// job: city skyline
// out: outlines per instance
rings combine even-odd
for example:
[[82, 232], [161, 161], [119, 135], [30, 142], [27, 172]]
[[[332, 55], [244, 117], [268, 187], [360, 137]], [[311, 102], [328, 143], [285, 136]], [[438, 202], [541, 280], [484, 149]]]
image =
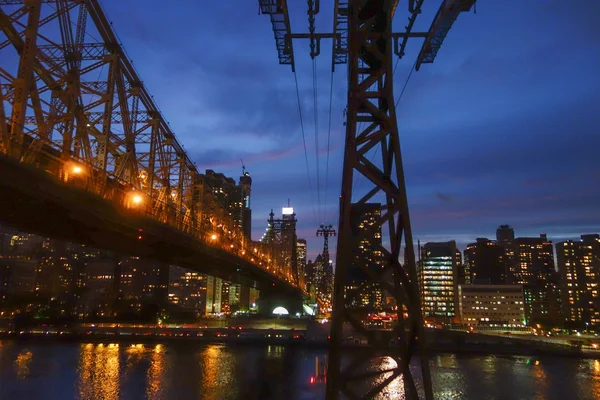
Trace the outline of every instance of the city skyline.
[[[509, 223], [525, 237], [545, 232], [551, 237], [564, 239], [599, 230], [600, 172], [594, 161], [600, 138], [594, 131], [599, 121], [594, 112], [600, 105], [600, 78], [593, 72], [600, 59], [600, 35], [593, 16], [600, 12], [600, 4], [589, 0], [566, 5], [557, 0], [539, 2], [478, 3], [476, 13], [461, 15], [434, 63], [413, 74], [399, 105], [398, 111], [414, 237], [422, 242], [455, 238], [460, 245], [477, 236], [489, 236], [500, 223]], [[309, 258], [313, 259], [323, 244], [314, 234], [320, 223], [336, 225], [344, 131], [345, 67], [338, 68], [334, 78], [328, 192], [324, 194], [329, 96], [329, 44], [324, 45], [322, 57], [318, 58], [320, 183], [322, 207], [317, 204], [311, 74], [307, 43], [297, 42], [297, 70], [311, 173], [313, 200], [308, 186], [293, 76], [289, 66], [279, 66], [267, 16], [258, 16], [255, 2], [198, 4], [185, 0], [179, 7], [163, 8], [156, 1], [134, 1], [117, 5], [107, 1], [103, 5], [131, 59], [174, 130], [200, 169], [212, 168], [234, 178], [240, 176], [242, 158], [253, 179], [253, 237], [259, 238], [271, 208], [276, 210], [290, 200], [298, 215], [298, 235], [308, 240]], [[396, 95], [400, 92], [421, 43], [417, 40], [410, 42], [405, 57], [399, 64], [395, 83]], [[306, 30], [306, 2], [290, 3], [293, 29]], [[331, 5], [324, 1], [317, 19], [317, 31], [331, 29]], [[425, 30], [439, 3], [425, 2], [423, 15], [415, 30]], [[394, 23], [398, 32], [405, 25], [406, 9], [400, 6]], [[166, 17], [176, 29], [158, 31], [153, 28]], [[200, 32], [211, 32], [211, 41]]]

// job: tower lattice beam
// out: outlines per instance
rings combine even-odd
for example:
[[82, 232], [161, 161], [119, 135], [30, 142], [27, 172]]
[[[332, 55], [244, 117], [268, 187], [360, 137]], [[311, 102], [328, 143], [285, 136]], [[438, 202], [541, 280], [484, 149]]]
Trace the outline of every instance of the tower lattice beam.
[[[282, 37], [283, 27], [278, 30], [274, 27], [280, 63], [293, 65], [293, 59], [289, 59], [293, 39], [307, 39], [316, 44], [316, 51], [311, 47], [311, 58], [319, 54], [321, 39], [332, 38], [332, 70], [338, 64], [349, 63], [347, 122], [336, 266], [331, 344], [327, 383], [327, 398], [334, 400], [341, 392], [350, 398], [371, 398], [385, 392], [387, 385], [399, 376], [403, 376], [406, 399], [416, 399], [424, 395], [427, 400], [433, 399], [427, 359], [425, 353], [420, 353], [424, 391], [418, 392], [408, 364], [417, 351], [416, 338], [424, 339], [420, 300], [417, 291], [415, 260], [393, 94], [392, 54], [403, 57], [408, 38], [425, 38], [417, 63], [432, 62], [443, 41], [459, 12], [468, 11], [476, 0], [444, 0], [429, 32], [411, 32], [425, 0], [408, 0], [410, 16], [405, 32], [394, 33], [390, 30], [399, 0], [334, 0], [333, 33], [315, 33], [309, 1], [309, 19], [310, 33], [291, 33], [286, 0], [259, 0], [262, 13], [271, 14], [271, 20], [281, 20], [287, 33]], [[352, 262], [350, 211], [353, 194], [360, 204], [371, 200], [383, 201], [380, 224], [386, 237], [380, 250], [385, 262], [379, 273], [360, 265], [371, 281], [395, 297], [397, 305], [398, 324], [390, 334], [369, 330], [360, 316], [345, 308], [346, 274]], [[343, 360], [342, 355], [343, 330], [346, 323], [368, 339], [370, 346]], [[367, 189], [353, 187], [353, 178], [360, 175], [370, 183]], [[373, 368], [375, 360], [379, 360], [379, 367]], [[402, 252], [404, 256], [404, 264], [399, 262]]]
[[[393, 93], [393, 56], [392, 19], [396, 4], [392, 1], [373, 1], [351, 1], [349, 9], [349, 41], [348, 45], [349, 81], [345, 151], [340, 204], [340, 223], [337, 249], [330, 353], [327, 384], [327, 399], [337, 399], [341, 392], [350, 398], [370, 398], [383, 391], [388, 384], [402, 375], [407, 400], [420, 398], [410, 367], [411, 361], [417, 350], [416, 338], [421, 336], [423, 326], [417, 284], [414, 252]], [[373, 331], [365, 325], [364, 315], [345, 307], [345, 295], [348, 270], [352, 262], [353, 235], [350, 215], [353, 194], [359, 204], [374, 199], [383, 199], [380, 223], [388, 240], [381, 245], [384, 264], [377, 272], [363, 267], [372, 282], [376, 282], [396, 299], [398, 323], [391, 332]], [[342, 354], [343, 333], [345, 323], [367, 338], [371, 348]], [[420, 356], [426, 399], [432, 398], [428, 363], [424, 353]], [[367, 188], [353, 187], [353, 178], [357, 174], [370, 183]], [[404, 250], [406, 263], [399, 263], [401, 250]], [[379, 161], [367, 156], [378, 154]], [[385, 277], [392, 275], [392, 282]]]

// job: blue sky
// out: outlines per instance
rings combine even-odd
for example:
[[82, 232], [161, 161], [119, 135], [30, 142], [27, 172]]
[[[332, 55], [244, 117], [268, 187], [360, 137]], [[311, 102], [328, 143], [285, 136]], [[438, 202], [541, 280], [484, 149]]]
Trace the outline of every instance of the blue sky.
[[[519, 237], [546, 232], [554, 241], [600, 230], [600, 24], [600, 2], [593, 0], [562, 1], [558, 0], [480, 1], [476, 13], [460, 15], [433, 64], [425, 65], [412, 75], [398, 108], [399, 124], [414, 235], [420, 242], [456, 239], [460, 247], [480, 236], [493, 237], [498, 224], [511, 224]], [[258, 1], [237, 0], [212, 2], [181, 0], [173, 7], [160, 0], [133, 0], [126, 2], [104, 0], [104, 8], [136, 69], [189, 154], [201, 169], [211, 168], [237, 178], [241, 172], [241, 157], [253, 178], [253, 228], [255, 240], [263, 233], [270, 208], [279, 209], [290, 199], [297, 212], [299, 236], [307, 238], [312, 258], [323, 245], [314, 234], [320, 222], [336, 224], [343, 149], [346, 75], [344, 66], [334, 74], [329, 177], [325, 177], [330, 78], [330, 46], [327, 42], [318, 61], [318, 91], [320, 187], [317, 194], [316, 150], [314, 137], [312, 72], [307, 43], [295, 43], [297, 71], [310, 165], [313, 196], [309, 190], [293, 75], [289, 66], [279, 66], [269, 17], [257, 15]], [[396, 94], [401, 90], [422, 42], [417, 38], [410, 43], [395, 76]], [[289, 0], [293, 31], [307, 31], [306, 1]], [[331, 31], [333, 1], [321, 0], [321, 12], [317, 17], [317, 31]], [[426, 31], [441, 1], [428, 0], [415, 31]], [[396, 31], [401, 31], [407, 19], [406, 2], [401, 0], [395, 22]]]

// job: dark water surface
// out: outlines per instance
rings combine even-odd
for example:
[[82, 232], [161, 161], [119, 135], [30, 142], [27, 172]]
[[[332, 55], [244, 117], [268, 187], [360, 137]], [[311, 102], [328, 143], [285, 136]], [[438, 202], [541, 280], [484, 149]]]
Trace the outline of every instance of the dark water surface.
[[[203, 345], [176, 343], [152, 345], [108, 344], [46, 343], [0, 341], [0, 400], [61, 400], [172, 399], [177, 400], [196, 399], [219, 400], [264, 398], [269, 391], [274, 399], [294, 400], [322, 399], [324, 392], [324, 383], [310, 383], [315, 374], [315, 359], [324, 357], [324, 350], [275, 346], [242, 346], [215, 344]], [[436, 399], [510, 400], [575, 399], [585, 400], [600, 399], [600, 361], [547, 357], [440, 355], [431, 359], [432, 373]], [[394, 381], [386, 395], [379, 397], [391, 399], [401, 398], [402, 386], [401, 381]]]

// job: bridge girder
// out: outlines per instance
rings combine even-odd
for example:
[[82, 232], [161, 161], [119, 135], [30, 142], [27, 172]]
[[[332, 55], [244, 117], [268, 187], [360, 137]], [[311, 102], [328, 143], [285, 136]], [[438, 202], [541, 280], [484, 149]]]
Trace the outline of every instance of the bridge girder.
[[263, 270], [277, 271], [267, 248], [258, 243], [251, 243], [234, 224], [222, 205], [209, 195], [211, 191], [149, 93], [124, 50], [97, 0], [0, 0], [0, 153], [53, 174], [63, 181], [83, 187], [119, 207], [129, 208], [216, 246], [227, 246]]

